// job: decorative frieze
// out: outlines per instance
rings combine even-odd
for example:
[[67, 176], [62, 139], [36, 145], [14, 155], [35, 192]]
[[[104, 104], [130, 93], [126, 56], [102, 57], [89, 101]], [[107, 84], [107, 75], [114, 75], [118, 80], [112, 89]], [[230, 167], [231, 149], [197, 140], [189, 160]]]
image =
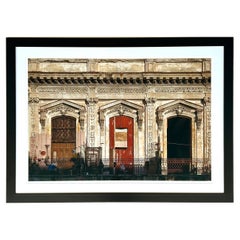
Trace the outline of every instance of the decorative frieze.
[[57, 98], [65, 96], [66, 97], [79, 98], [81, 95], [82, 97], [80, 98], [84, 98], [86, 97], [88, 93], [88, 89], [87, 87], [77, 86], [38, 86], [36, 90], [38, 93], [39, 98]]
[[188, 87], [190, 86], [182, 87], [177, 87], [169, 86], [167, 87], [155, 87], [155, 92], [158, 93], [202, 93], [207, 90], [206, 89], [205, 87]]
[[146, 92], [146, 88], [144, 87], [130, 87], [122, 88], [117, 86], [115, 87], [97, 87], [97, 93], [100, 94], [139, 94], [144, 93]]

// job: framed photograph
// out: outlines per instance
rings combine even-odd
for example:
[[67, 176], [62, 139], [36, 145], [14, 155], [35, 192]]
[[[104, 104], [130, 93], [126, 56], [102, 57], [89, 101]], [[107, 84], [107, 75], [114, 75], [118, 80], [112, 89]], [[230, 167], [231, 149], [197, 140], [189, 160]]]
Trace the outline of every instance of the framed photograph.
[[192, 38], [187, 38], [6, 38], [7, 64], [7, 202], [233, 202], [233, 37], [212, 37]]

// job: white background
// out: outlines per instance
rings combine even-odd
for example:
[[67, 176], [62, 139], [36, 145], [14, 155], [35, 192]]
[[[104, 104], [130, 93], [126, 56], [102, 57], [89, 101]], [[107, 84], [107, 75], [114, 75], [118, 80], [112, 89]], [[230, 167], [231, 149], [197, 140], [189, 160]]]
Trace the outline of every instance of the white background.
[[[232, 0], [224, 1], [214, 1], [204, 0], [200, 1], [184, 0], [180, 1], [176, 0], [160, 1], [161, 0], [135, 1], [128, 0], [114, 1], [107, 0], [103, 1], [92, 0], [84, 1], [77, 0], [59, 1], [2, 0], [0, 4], [0, 72], [1, 86], [0, 90], [1, 124], [0, 135], [1, 139], [0, 184], [0, 233], [1, 239], [22, 239], [26, 240], [51, 239], [126, 239], [158, 239], [162, 238], [175, 239], [219, 239], [238, 239], [240, 235], [239, 231], [240, 209], [240, 178], [238, 174], [240, 166], [236, 153], [234, 163], [235, 183], [234, 187], [235, 193], [235, 203], [52, 203], [46, 204], [42, 203], [20, 204], [6, 203], [6, 154], [5, 150], [6, 134], [6, 122], [5, 118], [6, 106], [5, 94], [6, 86], [6, 44], [6, 37], [116, 37], [120, 36], [131, 37], [182, 37], [235, 36], [235, 79], [234, 83], [235, 95], [235, 103], [239, 102], [238, 92], [239, 64], [239, 20], [237, 1]], [[234, 131], [235, 145], [239, 144], [239, 128], [236, 124]], [[235, 122], [239, 122], [239, 114], [236, 108]]]
[[[139, 48], [65, 48], [48, 47], [46, 48], [41, 47], [17, 47], [16, 52], [16, 87], [17, 91], [16, 98], [16, 107], [17, 111], [16, 118], [16, 152], [17, 156], [16, 169], [16, 193], [35, 193], [39, 192], [43, 193], [60, 192], [152, 192], [223, 192], [223, 96], [223, 47], [197, 47]], [[26, 80], [28, 77], [28, 58], [55, 58], [136, 58], [196, 58], [211, 58], [211, 84], [212, 88], [211, 103], [213, 119], [219, 119], [211, 126], [212, 144], [211, 152], [212, 158], [211, 167], [212, 165], [211, 181], [129, 181], [80, 181], [70, 181], [64, 182], [60, 181], [40, 182], [28, 182], [28, 162], [21, 159], [28, 159], [28, 114], [22, 114], [28, 111], [28, 84]]]

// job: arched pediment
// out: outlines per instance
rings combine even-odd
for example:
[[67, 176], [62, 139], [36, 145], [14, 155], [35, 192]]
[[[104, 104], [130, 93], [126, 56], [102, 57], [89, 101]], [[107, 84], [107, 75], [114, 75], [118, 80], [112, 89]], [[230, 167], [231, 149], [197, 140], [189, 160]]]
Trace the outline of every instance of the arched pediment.
[[130, 115], [128, 114], [137, 115], [138, 125], [141, 130], [143, 119], [143, 107], [134, 103], [124, 100], [117, 100], [100, 107], [99, 110], [100, 119], [100, 123], [101, 129], [103, 129], [105, 117], [107, 114], [124, 115]]
[[176, 101], [172, 101], [166, 104], [164, 104], [158, 107], [157, 109], [158, 113], [159, 111], [164, 112], [175, 109], [178, 109], [179, 107], [184, 110], [185, 108], [188, 111], [192, 111], [192, 110], [196, 111], [200, 109], [202, 109], [204, 108], [200, 105], [198, 105], [194, 103], [184, 100], [174, 100]]
[[40, 107], [40, 122], [43, 129], [45, 126], [45, 121], [48, 113], [48, 115], [50, 115], [54, 116], [55, 115], [69, 115], [69, 114], [73, 115], [80, 120], [80, 125], [83, 126], [84, 124], [85, 107], [69, 101], [65, 100], [58, 100], [44, 105]]
[[184, 100], [176, 100], [160, 106], [157, 109], [157, 120], [159, 128], [161, 129], [162, 124], [164, 117], [168, 115], [174, 116], [190, 116], [196, 120], [197, 126], [199, 128], [201, 124], [202, 120], [202, 118], [203, 106]]
[[40, 107], [40, 110], [47, 111], [51, 111], [52, 109], [64, 107], [70, 109], [70, 108], [76, 110], [82, 111], [85, 110], [85, 107], [69, 101], [65, 100], [61, 99], [63, 100], [58, 100], [47, 104]]
[[113, 108], [117, 106], [124, 106], [128, 108], [133, 109], [137, 111], [143, 109], [143, 107], [134, 103], [124, 100], [116, 100], [118, 101], [114, 101], [110, 103], [100, 107], [100, 111], [106, 111]]

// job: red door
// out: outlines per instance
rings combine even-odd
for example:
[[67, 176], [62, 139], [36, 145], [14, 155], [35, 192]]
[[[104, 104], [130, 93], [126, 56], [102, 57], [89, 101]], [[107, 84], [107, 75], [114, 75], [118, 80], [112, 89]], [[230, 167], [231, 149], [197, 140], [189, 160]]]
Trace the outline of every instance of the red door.
[[134, 132], [133, 122], [133, 118], [132, 118], [125, 116], [118, 116], [110, 118], [110, 166], [114, 167], [113, 166], [115, 161], [116, 168], [122, 169], [121, 168], [123, 164], [124, 166], [127, 171], [131, 171], [133, 169], [134, 157], [133, 130]]

